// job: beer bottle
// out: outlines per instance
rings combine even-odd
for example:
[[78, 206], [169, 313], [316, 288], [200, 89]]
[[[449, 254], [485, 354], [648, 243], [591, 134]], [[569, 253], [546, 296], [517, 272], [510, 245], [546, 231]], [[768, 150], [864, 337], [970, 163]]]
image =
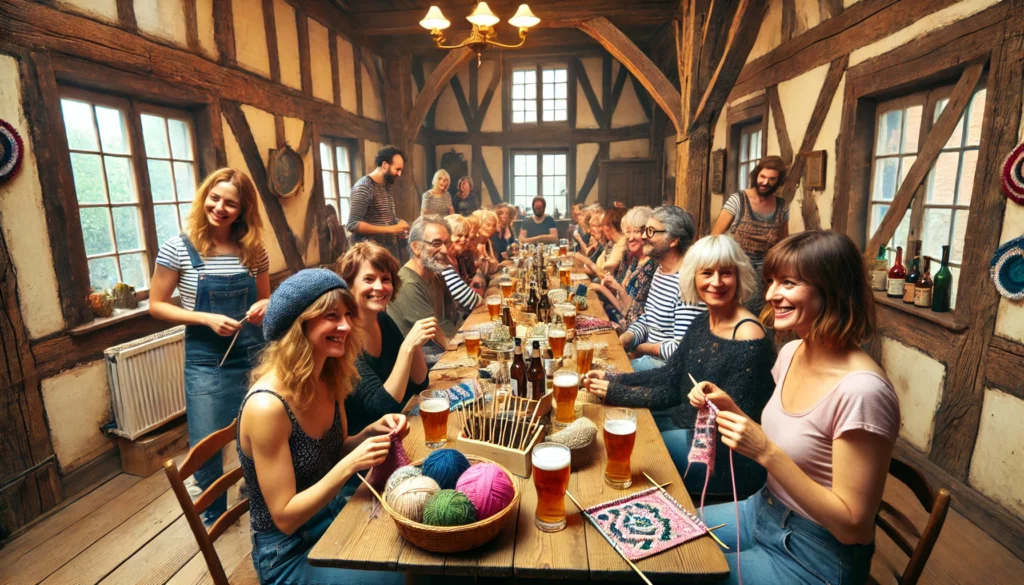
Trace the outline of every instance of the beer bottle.
[[510, 336], [515, 337], [516, 335], [516, 327], [511, 315], [511, 310], [507, 301], [503, 303], [501, 319], [504, 326], [508, 327]]
[[511, 393], [515, 396], [525, 396], [527, 393], [527, 367], [523, 358], [523, 353], [521, 339], [517, 337], [515, 340], [515, 355], [510, 368], [511, 386]]
[[533, 341], [531, 363], [527, 374], [531, 387], [532, 393], [529, 397], [534, 400], [540, 400], [546, 392], [546, 378], [544, 365], [540, 352], [539, 341]]
[[529, 295], [527, 302], [528, 312], [538, 315], [539, 303], [539, 297], [537, 291], [537, 286], [535, 282], [531, 284]]
[[[548, 323], [550, 320], [551, 311], [552, 307], [548, 295], [545, 293], [541, 293], [537, 311], [538, 322]], [[547, 290], [547, 278], [545, 273], [544, 280], [544, 287], [542, 290]]]

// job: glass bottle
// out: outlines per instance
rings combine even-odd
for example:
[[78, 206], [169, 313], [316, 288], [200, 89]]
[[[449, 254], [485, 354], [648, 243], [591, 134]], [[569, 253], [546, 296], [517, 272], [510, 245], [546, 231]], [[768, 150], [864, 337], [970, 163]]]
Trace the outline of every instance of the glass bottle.
[[525, 396], [527, 392], [527, 367], [523, 357], [522, 341], [518, 336], [515, 340], [515, 355], [509, 371], [511, 392], [513, 396]]
[[527, 301], [527, 311], [536, 315], [538, 314], [539, 304], [539, 299], [536, 282], [531, 283], [529, 295]]
[[888, 263], [885, 245], [881, 245], [875, 260], [870, 274], [871, 290], [886, 291], [886, 282], [888, 270]]
[[931, 306], [933, 285], [930, 273], [930, 262], [931, 258], [926, 256], [924, 259], [924, 270], [915, 287], [914, 298], [914, 305], [917, 307], [929, 308]]
[[887, 297], [903, 298], [905, 280], [907, 273], [906, 269], [902, 262], [903, 252], [902, 247], [898, 246], [894, 265], [888, 270], [887, 291]]
[[[548, 323], [551, 319], [551, 311], [552, 307], [547, 293], [541, 293], [537, 309], [538, 322]], [[544, 282], [546, 290], [547, 279], [545, 274]]]
[[950, 309], [952, 286], [952, 275], [948, 265], [949, 261], [949, 246], [945, 244], [942, 248], [942, 260], [940, 268], [933, 278], [932, 295], [932, 311], [937, 312], [948, 312]]
[[528, 397], [534, 400], [540, 400], [546, 392], [546, 374], [544, 364], [540, 352], [539, 341], [533, 341], [531, 363], [527, 375], [531, 388], [531, 393]]
[[905, 279], [903, 299], [904, 303], [912, 304], [914, 299], [916, 285], [920, 278], [920, 262], [919, 255], [921, 248], [921, 242], [917, 241], [915, 248], [915, 254], [911, 263], [910, 269]]
[[500, 403], [507, 399], [511, 392], [512, 384], [509, 366], [506, 360], [505, 351], [498, 351], [498, 367], [493, 379], [494, 385], [494, 392], [491, 400], [496, 400]]

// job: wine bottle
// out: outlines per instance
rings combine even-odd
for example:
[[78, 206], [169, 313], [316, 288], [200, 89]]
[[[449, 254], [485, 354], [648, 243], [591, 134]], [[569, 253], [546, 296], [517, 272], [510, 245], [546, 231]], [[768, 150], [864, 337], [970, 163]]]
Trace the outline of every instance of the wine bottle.
[[916, 285], [920, 278], [920, 267], [919, 254], [921, 247], [921, 242], [917, 241], [915, 248], [915, 254], [911, 263], [911, 267], [905, 279], [903, 299], [904, 303], [912, 304], [914, 299], [915, 289]]
[[539, 304], [539, 297], [537, 291], [537, 286], [535, 282], [531, 283], [529, 295], [527, 301], [527, 311], [536, 315], [538, 314]]
[[527, 367], [524, 360], [521, 339], [517, 337], [515, 340], [515, 353], [513, 361], [510, 367], [511, 389], [512, 396], [525, 396], [527, 391]]
[[888, 263], [885, 245], [881, 245], [870, 273], [871, 290], [886, 291], [886, 282], [888, 270]]
[[932, 311], [937, 312], [948, 312], [950, 309], [952, 286], [952, 275], [948, 265], [949, 261], [949, 246], [945, 244], [942, 248], [942, 260], [940, 268], [933, 278], [932, 295]]
[[897, 246], [897, 251], [895, 263], [888, 271], [887, 290], [887, 296], [891, 297], [902, 298], [903, 296], [905, 280], [907, 273], [906, 269], [902, 262], [903, 251], [902, 247]]
[[540, 353], [539, 341], [533, 341], [531, 361], [527, 374], [532, 392], [529, 397], [534, 400], [540, 400], [546, 392], [546, 375], [542, 357]]
[[914, 305], [919, 307], [930, 308], [932, 299], [932, 280], [930, 274], [930, 257], [924, 257], [924, 270], [915, 287], [914, 298]]

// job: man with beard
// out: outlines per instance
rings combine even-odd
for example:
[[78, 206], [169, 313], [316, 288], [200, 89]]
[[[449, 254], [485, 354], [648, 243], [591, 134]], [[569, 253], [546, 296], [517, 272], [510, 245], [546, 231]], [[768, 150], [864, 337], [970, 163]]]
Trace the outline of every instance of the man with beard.
[[441, 273], [450, 267], [447, 258], [448, 248], [451, 244], [451, 228], [445, 219], [437, 215], [426, 215], [415, 219], [409, 231], [409, 241], [410, 259], [400, 270], [398, 274], [402, 285], [387, 309], [387, 313], [396, 322], [404, 337], [418, 320], [436, 316], [439, 328], [434, 338], [439, 347], [425, 345], [423, 349], [429, 364], [432, 358], [448, 347], [448, 339], [456, 335], [455, 311], [456, 307], [452, 296], [441, 277]]
[[658, 266], [651, 283], [643, 314], [619, 337], [625, 349], [642, 355], [630, 361], [634, 371], [644, 371], [663, 366], [675, 350], [694, 318], [707, 308], [702, 305], [685, 304], [681, 299], [678, 273], [685, 254], [694, 239], [696, 229], [691, 214], [676, 206], [661, 206], [655, 210], [643, 229], [644, 251]]
[[400, 257], [398, 239], [406, 237], [409, 227], [408, 223], [397, 218], [394, 198], [392, 194], [392, 187], [396, 179], [401, 176], [404, 166], [404, 153], [395, 146], [389, 145], [378, 151], [375, 160], [376, 168], [367, 175], [358, 180], [351, 189], [349, 215], [346, 227], [353, 235], [354, 242], [373, 240], [391, 252], [396, 258]]
[[518, 240], [523, 244], [554, 244], [558, 242], [557, 228], [555, 222], [551, 217], [546, 215], [546, 200], [540, 196], [536, 196], [532, 202], [533, 216], [523, 220]]

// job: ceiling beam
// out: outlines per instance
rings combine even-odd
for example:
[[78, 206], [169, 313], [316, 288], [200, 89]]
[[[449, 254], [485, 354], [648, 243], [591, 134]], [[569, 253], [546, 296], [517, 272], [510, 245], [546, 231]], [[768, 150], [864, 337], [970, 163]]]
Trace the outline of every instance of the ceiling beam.
[[409, 116], [406, 120], [404, 126], [406, 140], [410, 143], [414, 143], [425, 118], [427, 112], [455, 74], [459, 67], [468, 62], [475, 54], [472, 50], [465, 48], [450, 51], [433, 71], [418, 94]]

